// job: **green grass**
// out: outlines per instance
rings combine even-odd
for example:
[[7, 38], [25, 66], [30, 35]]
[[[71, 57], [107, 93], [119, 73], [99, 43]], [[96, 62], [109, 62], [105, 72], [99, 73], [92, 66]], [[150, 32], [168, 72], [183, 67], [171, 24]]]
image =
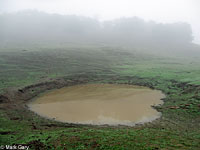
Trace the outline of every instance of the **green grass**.
[[[0, 145], [11, 144], [26, 144], [31, 145], [37, 149], [65, 149], [63, 148], [80, 150], [87, 149], [111, 149], [115, 150], [138, 149], [190, 149], [192, 150], [200, 148], [200, 87], [200, 68], [200, 57], [197, 53], [193, 56], [175, 55], [154, 54], [128, 48], [127, 49], [118, 47], [110, 47], [90, 45], [85, 45], [77, 46], [72, 45], [68, 46], [57, 46], [49, 48], [48, 46], [4, 49], [0, 49], [0, 91], [2, 92], [6, 89], [23, 87], [35, 83], [56, 78], [74, 76], [78, 74], [87, 74], [92, 83], [94, 78], [98, 78], [98, 82], [111, 83], [124, 83], [142, 85], [162, 90], [166, 94], [165, 103], [161, 106], [155, 108], [162, 113], [162, 119], [142, 126], [130, 127], [109, 127], [87, 126], [65, 126], [61, 123], [57, 123], [53, 121], [44, 119], [26, 110], [4, 108], [0, 109]], [[49, 124], [59, 125], [54, 127], [45, 126]], [[29, 51], [21, 51], [26, 48]]]

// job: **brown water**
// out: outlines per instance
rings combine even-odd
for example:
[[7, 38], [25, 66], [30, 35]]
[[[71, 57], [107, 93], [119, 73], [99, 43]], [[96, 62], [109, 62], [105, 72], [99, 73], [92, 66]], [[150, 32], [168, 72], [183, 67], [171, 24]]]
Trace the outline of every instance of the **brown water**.
[[151, 107], [152, 105], [156, 105], [164, 103], [160, 99], [164, 97], [161, 91], [154, 90], [144, 87], [128, 85], [112, 84], [88, 84], [84, 85], [80, 85], [62, 88], [46, 93], [29, 104], [30, 109], [35, 112], [42, 116], [54, 119], [58, 121], [73, 123], [88, 124], [103, 125], [101, 124], [120, 125], [128, 125], [132, 126], [138, 123], [148, 122], [160, 117], [161, 114]]

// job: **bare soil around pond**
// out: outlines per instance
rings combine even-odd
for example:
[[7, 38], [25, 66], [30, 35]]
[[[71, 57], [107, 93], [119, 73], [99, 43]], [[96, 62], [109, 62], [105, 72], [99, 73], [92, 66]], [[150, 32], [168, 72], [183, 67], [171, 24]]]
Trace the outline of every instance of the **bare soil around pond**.
[[[26, 110], [21, 112], [23, 113], [23, 112], [28, 114], [33, 115], [33, 112], [28, 110], [27, 104], [32, 100], [37, 98], [43, 93], [45, 93], [49, 91], [51, 92], [51, 90], [60, 89], [64, 87], [68, 88], [69, 87], [75, 87], [79, 86], [80, 87], [86, 85], [90, 83], [101, 83], [102, 79], [102, 77], [87, 75], [78, 75], [76, 76], [71, 76], [62, 78], [54, 79], [49, 79], [44, 82], [39, 83], [24, 87], [25, 88], [15, 89], [11, 89], [6, 91], [1, 95], [0, 96], [1, 103], [0, 104], [1, 109], [12, 109], [17, 111], [18, 110]], [[164, 98], [162, 93], [160, 92], [158, 93], [161, 95], [157, 95], [157, 102], [149, 103], [148, 106], [147, 112], [152, 111], [151, 113], [156, 115], [149, 120], [152, 120], [160, 117], [160, 113], [156, 111], [157, 110], [151, 108], [151, 105], [157, 104], [161, 104], [160, 98]], [[117, 85], [116, 82], [119, 78], [120, 80], [122, 78], [118, 76], [110, 76], [113, 82], [109, 82], [111, 86], [112, 85]], [[119, 88], [120, 87], [119, 85], [129, 86], [133, 86], [135, 84], [130, 83], [126, 83], [130, 85], [122, 84], [118, 84]], [[147, 86], [146, 91], [150, 90], [151, 85], [139, 85], [142, 86]], [[72, 121], [68, 124], [73, 124], [74, 122], [78, 122], [77, 119], [76, 121]], [[148, 96], [146, 95], [142, 95], [147, 98]], [[122, 125], [126, 125], [123, 122]], [[125, 78], [130, 78], [128, 77], [122, 77]], [[147, 120], [143, 122], [148, 122]], [[136, 116], [137, 120], [139, 119]], [[109, 84], [105, 84], [103, 85], [107, 85]], [[56, 121], [60, 121], [59, 119]], [[99, 94], [102, 96], [104, 95]], [[62, 118], [61, 121], [63, 121]], [[88, 124], [88, 122], [85, 123]], [[156, 91], [155, 89], [154, 92]], [[64, 123], [67, 124], [69, 123]]]
[[[119, 142], [124, 141], [123, 145], [127, 145], [127, 140], [131, 142], [129, 147], [133, 147], [138, 140], [141, 141], [145, 140], [145, 143], [149, 146], [148, 142], [152, 142], [154, 147], [155, 137], [159, 137], [155, 140], [160, 140], [162, 146], [157, 145], [156, 147], [161, 147], [166, 145], [166, 140], [168, 143], [167, 147], [173, 147], [177, 144], [179, 148], [184, 149], [188, 147], [193, 147], [197, 149], [199, 146], [198, 132], [199, 134], [199, 118], [194, 111], [199, 111], [199, 105], [188, 101], [188, 97], [184, 97], [187, 103], [183, 104], [184, 99], [178, 103], [173, 103], [181, 98], [173, 97], [173, 90], [167, 90], [170, 88], [177, 88], [176, 94], [189, 95], [191, 92], [198, 93], [200, 87], [197, 85], [193, 85], [185, 83], [181, 83], [173, 80], [165, 81], [164, 80], [162, 84], [154, 79], [149, 79], [133, 76], [101, 75], [85, 74], [81, 74], [55, 79], [46, 79], [46, 81], [34, 84], [18, 89], [11, 89], [6, 91], [0, 95], [0, 108], [3, 124], [6, 128], [5, 130], [0, 131], [0, 135], [5, 139], [3, 143], [12, 143], [8, 141], [11, 140], [15, 143], [19, 143], [23, 140], [25, 141], [21, 143], [29, 144], [33, 148], [38, 149], [38, 147], [43, 147], [43, 149], [49, 149], [57, 147], [59, 142], [68, 141], [77, 147], [77, 144], [81, 142], [87, 144], [88, 135], [91, 135], [91, 139], [95, 139], [100, 144], [103, 139], [108, 138], [104, 143], [113, 142], [113, 136], [115, 136], [114, 141]], [[167, 96], [163, 99], [164, 103], [163, 105], [154, 107], [157, 111], [162, 113], [162, 117], [151, 122], [136, 125], [132, 127], [127, 126], [91, 125], [68, 123], [59, 122], [55, 120], [44, 118], [33, 112], [28, 109], [27, 104], [28, 103], [46, 93], [68, 87], [81, 86], [89, 84], [101, 84], [115, 84], [131, 86], [133, 85], [144, 86], [153, 89], [160, 90]], [[198, 95], [194, 94], [192, 98], [199, 99]], [[12, 129], [7, 129], [11, 125], [15, 127]], [[166, 82], [171, 84], [168, 89]], [[180, 143], [184, 141], [185, 145], [180, 145]], [[193, 115], [187, 115], [189, 111]], [[165, 82], [166, 86], [162, 87]], [[135, 143], [132, 139], [136, 139]], [[50, 143], [51, 148], [48, 147]], [[25, 134], [28, 137], [24, 137]], [[98, 145], [94, 146], [98, 148]]]

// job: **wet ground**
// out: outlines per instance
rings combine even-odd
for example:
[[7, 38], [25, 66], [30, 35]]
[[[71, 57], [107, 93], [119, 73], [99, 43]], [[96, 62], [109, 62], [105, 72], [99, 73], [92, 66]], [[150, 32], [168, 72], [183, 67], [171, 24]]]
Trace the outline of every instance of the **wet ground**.
[[161, 114], [151, 107], [153, 105], [158, 105], [164, 102], [160, 100], [165, 97], [162, 92], [157, 90], [153, 90], [149, 88], [138, 86], [118, 84], [87, 84], [83, 85], [79, 85], [67, 87], [51, 91], [44, 94], [39, 97], [35, 100], [28, 104], [31, 110], [37, 113], [42, 116], [64, 122], [86, 124], [103, 125], [101, 124], [118, 125], [128, 125], [132, 126], [138, 123], [148, 122], [160, 117]]

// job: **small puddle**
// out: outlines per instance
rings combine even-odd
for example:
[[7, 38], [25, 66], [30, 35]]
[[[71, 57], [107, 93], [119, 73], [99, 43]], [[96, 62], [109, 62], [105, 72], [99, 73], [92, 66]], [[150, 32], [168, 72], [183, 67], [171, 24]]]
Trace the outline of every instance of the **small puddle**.
[[127, 125], [132, 126], [137, 123], [141, 123], [148, 122], [160, 117], [161, 114], [150, 106], [155, 105], [163, 104], [162, 98], [166, 97], [162, 92], [157, 90], [153, 90], [149, 88], [138, 86], [118, 84], [86, 84], [84, 85], [79, 85], [67, 87], [51, 91], [44, 94], [35, 100], [29, 103], [28, 105], [32, 111], [33, 111], [44, 117], [54, 119], [58, 121], [71, 123], [88, 124], [101, 125], [105, 124], [114, 125]]

